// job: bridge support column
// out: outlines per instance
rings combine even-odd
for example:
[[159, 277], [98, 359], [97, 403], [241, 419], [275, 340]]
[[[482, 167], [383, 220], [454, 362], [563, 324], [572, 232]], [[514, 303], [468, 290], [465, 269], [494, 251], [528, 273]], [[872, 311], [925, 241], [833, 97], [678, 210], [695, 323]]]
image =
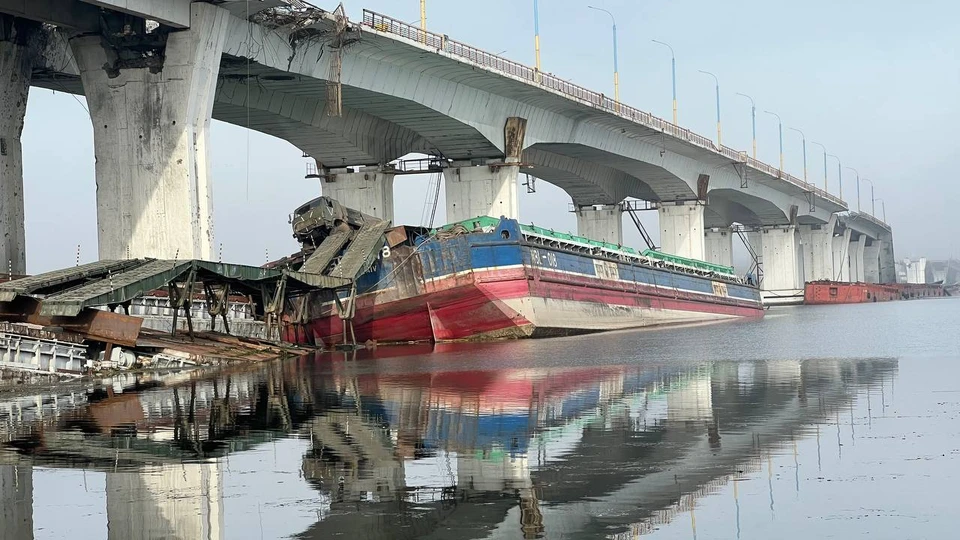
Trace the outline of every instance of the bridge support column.
[[897, 283], [896, 264], [892, 239], [884, 239], [881, 244], [879, 256], [879, 263], [880, 283]]
[[170, 32], [163, 47], [147, 55], [125, 50], [122, 55], [101, 36], [82, 36], [69, 40], [79, 68], [93, 124], [96, 161], [99, 254], [101, 259], [137, 257], [180, 258], [210, 258], [213, 241], [212, 212], [212, 188], [209, 170], [208, 133], [222, 52], [225, 42], [229, 12], [206, 3], [192, 3], [190, 29]]
[[703, 260], [705, 255], [703, 217], [704, 205], [698, 201], [677, 201], [675, 202], [661, 202], [658, 210], [660, 222], [661, 238], [661, 250], [665, 253], [699, 260]]
[[447, 222], [451, 223], [465, 220], [480, 216], [501, 217], [519, 219], [518, 188], [519, 165], [504, 164], [473, 166], [454, 162], [453, 166], [444, 170]]
[[733, 266], [733, 232], [728, 228], [720, 228], [718, 229], [707, 229], [705, 232], [705, 260], [709, 262], [726, 266]]
[[29, 538], [33, 538], [33, 525], [32, 512], [33, 508], [32, 465], [0, 465], [0, 525], [0, 540], [11, 540]]
[[763, 269], [763, 288], [765, 301], [772, 304], [777, 303], [799, 303], [802, 299], [803, 276], [800, 270], [799, 237], [796, 226], [787, 225], [775, 227], [767, 227], [760, 231], [760, 250]]
[[325, 176], [321, 176], [321, 191], [323, 195], [335, 199], [345, 206], [369, 215], [390, 221], [394, 220], [394, 175], [382, 171], [375, 167], [362, 169], [358, 172], [351, 172], [345, 169], [331, 169]]
[[622, 212], [619, 205], [598, 205], [594, 206], [581, 206], [576, 209], [578, 235], [591, 239], [621, 245], [623, 240]]
[[0, 22], [4, 26], [0, 31], [0, 83], [0, 268], [18, 275], [26, 274], [24, 212], [22, 156], [21, 137], [30, 86], [34, 53], [28, 43], [38, 25], [25, 20], [2, 16]]
[[836, 217], [831, 215], [830, 221], [822, 225], [798, 225], [802, 247], [803, 261], [803, 277], [805, 281], [830, 280], [835, 279], [835, 270], [833, 264], [833, 234], [835, 229]]
[[841, 235], [832, 237], [832, 259], [833, 275], [832, 279], [843, 282], [851, 282], [851, 256], [850, 252], [851, 246], [850, 242], [851, 230], [846, 228]]
[[850, 254], [849, 260], [850, 262], [850, 281], [857, 283], [865, 282], [864, 269], [864, 258], [866, 243], [866, 236], [861, 234], [858, 240], [850, 242], [849, 246]]
[[880, 283], [880, 252], [882, 242], [878, 240], [872, 240], [872, 243], [864, 248], [864, 281], [868, 283]]

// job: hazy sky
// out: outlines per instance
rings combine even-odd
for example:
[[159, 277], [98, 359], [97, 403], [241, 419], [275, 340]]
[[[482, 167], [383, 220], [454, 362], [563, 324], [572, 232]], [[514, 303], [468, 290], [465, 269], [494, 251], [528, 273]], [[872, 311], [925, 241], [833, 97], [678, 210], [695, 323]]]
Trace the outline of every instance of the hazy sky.
[[[618, 21], [622, 101], [668, 119], [671, 114], [669, 51], [649, 40], [668, 41], [676, 50], [680, 125], [715, 138], [714, 82], [697, 70], [710, 70], [720, 77], [724, 144], [746, 150], [750, 148], [749, 102], [735, 93], [746, 93], [756, 99], [759, 158], [773, 165], [778, 161], [776, 121], [762, 110], [779, 112], [785, 125], [803, 129], [808, 139], [808, 179], [823, 185], [823, 155], [810, 141], [820, 142], [876, 185], [876, 196], [885, 200], [887, 219], [894, 227], [897, 256], [960, 256], [960, 177], [960, 136], [960, 3], [955, 0], [861, 0], [788, 2], [764, 0], [716, 1], [539, 0], [543, 69], [612, 96], [612, 49], [609, 17], [586, 8], [590, 1], [615, 13]], [[74, 264], [79, 243], [83, 262], [96, 259], [96, 219], [92, 128], [80, 97], [33, 88], [23, 134], [28, 271], [34, 273]], [[214, 121], [211, 152], [217, 241], [225, 260], [255, 264], [296, 251], [286, 218], [294, 207], [320, 193], [316, 181], [303, 179], [306, 162], [298, 149], [281, 140]], [[533, 64], [533, 0], [427, 0], [429, 28], [521, 62]], [[575, 217], [568, 212], [569, 196], [541, 181], [536, 194], [521, 193], [521, 219], [562, 230], [575, 230]], [[428, 178], [402, 177], [396, 181], [396, 222], [420, 223]], [[367, 0], [345, 4], [349, 17], [358, 21], [364, 7], [413, 22], [419, 18], [419, 0]], [[797, 177], [803, 174], [800, 136], [785, 129], [786, 168]], [[843, 170], [843, 197], [856, 209], [854, 173]], [[870, 211], [869, 184], [861, 183], [861, 205]], [[831, 192], [837, 192], [836, 161], [828, 166]], [[627, 243], [640, 243], [630, 224], [625, 230]], [[332, 10], [334, 3], [312, 0], [317, 6]], [[655, 232], [656, 215], [644, 217]], [[441, 200], [438, 223], [445, 219]]]

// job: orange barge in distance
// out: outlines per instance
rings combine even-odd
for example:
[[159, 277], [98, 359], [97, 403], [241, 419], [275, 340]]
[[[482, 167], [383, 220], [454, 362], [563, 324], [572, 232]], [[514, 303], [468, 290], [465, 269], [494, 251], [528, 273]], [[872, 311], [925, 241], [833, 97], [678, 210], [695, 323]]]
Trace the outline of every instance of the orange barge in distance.
[[890, 284], [852, 283], [829, 281], [806, 282], [804, 293], [804, 304], [809, 305], [862, 303], [949, 296], [949, 292], [940, 284]]

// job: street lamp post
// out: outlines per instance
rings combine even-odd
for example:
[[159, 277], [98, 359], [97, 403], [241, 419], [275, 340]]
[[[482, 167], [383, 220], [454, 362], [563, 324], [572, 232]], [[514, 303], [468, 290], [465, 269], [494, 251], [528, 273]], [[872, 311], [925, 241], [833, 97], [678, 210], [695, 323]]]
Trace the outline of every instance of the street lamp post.
[[716, 98], [717, 126], [717, 144], [718, 148], [722, 146], [721, 114], [720, 107], [719, 81], [716, 75], [710, 72], [702, 70], [698, 72], [710, 75], [715, 80]]
[[538, 80], [541, 70], [540, 42], [539, 27], [539, 17], [538, 0], [533, 0], [535, 29], [535, 64]]
[[798, 132], [801, 136], [802, 140], [803, 152], [803, 159], [804, 163], [803, 164], [804, 176], [803, 178], [805, 183], [807, 183], [807, 164], [806, 143], [805, 136], [801, 130], [792, 127], [788, 127], [788, 129]]
[[824, 145], [814, 141], [810, 143], [818, 146], [822, 148], [823, 152], [824, 170], [824, 190], [828, 192], [828, 187], [827, 156], [828, 156], [827, 151]]
[[[871, 187], [871, 209], [872, 207], [871, 215], [875, 217], [875, 199], [876, 201], [874, 194], [874, 185], [872, 181], [866, 178], [863, 179], [863, 180], [870, 183]], [[858, 206], [859, 208], [859, 204], [858, 202]]]
[[836, 155], [828, 154], [828, 157], [831, 157], [837, 160], [838, 164], [838, 175], [839, 193], [839, 197], [842, 201], [843, 197], [842, 186], [842, 166], [840, 158]]
[[651, 40], [655, 43], [666, 46], [670, 50], [671, 54], [672, 81], [673, 117], [673, 124], [678, 126], [678, 106], [676, 84], [676, 61], [673, 48], [668, 44], [664, 42], [656, 40]]
[[[860, 179], [859, 174], [857, 170], [851, 167], [845, 167], [855, 173], [857, 182], [857, 211], [859, 212], [861, 211], [860, 198]], [[839, 158], [838, 163], [839, 165]], [[872, 186], [872, 181], [871, 184]]]
[[614, 15], [609, 11], [605, 9], [592, 6], [588, 6], [588, 8], [607, 13], [610, 17], [612, 21], [613, 47], [614, 63], [614, 77], [615, 97], [615, 101], [618, 111], [619, 109], [619, 83], [618, 62], [617, 27]]
[[778, 119], [779, 141], [780, 161], [779, 170], [782, 172], [784, 168], [783, 137], [782, 126], [782, 120], [778, 114], [770, 111], [763, 111], [767, 114], [773, 115]]
[[887, 222], [885, 212], [885, 204], [883, 200], [884, 199], [878, 198], [875, 200], [881, 202], [882, 206], [882, 207], [883, 222], [886, 223]]
[[426, 43], [426, 32], [427, 28], [426, 21], [426, 0], [420, 0], [420, 20], [421, 38], [424, 43]]
[[747, 98], [751, 104], [752, 137], [753, 157], [755, 160], [757, 157], [757, 150], [756, 127], [756, 112], [755, 103], [752, 97], [748, 95], [738, 92], [737, 95]]

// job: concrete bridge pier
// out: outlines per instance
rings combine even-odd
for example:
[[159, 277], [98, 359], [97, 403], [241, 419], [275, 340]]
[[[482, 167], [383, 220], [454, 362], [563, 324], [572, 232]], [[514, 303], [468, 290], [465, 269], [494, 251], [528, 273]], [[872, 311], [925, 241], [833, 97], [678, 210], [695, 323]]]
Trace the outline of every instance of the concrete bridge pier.
[[700, 201], [665, 201], [660, 203], [658, 210], [660, 222], [661, 238], [661, 250], [665, 253], [699, 260], [703, 260], [705, 256], [704, 215], [704, 204]]
[[32, 467], [28, 465], [0, 465], [0, 540], [17, 540], [33, 538], [33, 521], [32, 516], [33, 506]]
[[892, 237], [881, 241], [879, 257], [879, 271], [880, 283], [896, 283], [897, 281], [894, 250], [893, 246]]
[[352, 208], [369, 215], [390, 221], [394, 220], [394, 174], [383, 171], [377, 167], [365, 167], [356, 172], [352, 172], [348, 169], [330, 169], [326, 174], [321, 176], [321, 191], [324, 196], [332, 197], [348, 208]]
[[800, 268], [801, 258], [799, 251], [799, 234], [795, 225], [783, 225], [772, 227], [765, 227], [752, 235], [750, 242], [756, 252], [760, 253], [763, 266], [763, 282], [762, 287], [765, 299], [770, 298], [772, 303], [776, 303], [776, 299], [802, 294], [803, 280], [803, 275]]
[[850, 274], [849, 278], [851, 282], [861, 283], [865, 282], [864, 269], [864, 255], [867, 237], [861, 234], [857, 240], [850, 242], [848, 250], [850, 250], [849, 261]]
[[865, 246], [864, 251], [864, 281], [868, 283], [880, 283], [880, 254], [882, 242], [873, 239], [870, 245]]
[[[99, 255], [101, 259], [140, 257], [175, 258], [210, 258], [213, 244], [212, 193], [208, 152], [209, 127], [229, 16], [227, 11], [206, 3], [191, 3], [189, 28], [164, 34], [162, 30], [147, 32], [144, 21], [117, 15], [104, 15], [111, 39], [98, 34], [77, 36], [69, 40], [78, 66], [93, 125], [96, 162]], [[113, 32], [111, 25], [125, 30]]]
[[591, 205], [589, 206], [578, 206], [576, 210], [578, 235], [592, 239], [622, 245], [623, 240], [622, 212], [619, 205]]
[[832, 238], [832, 256], [833, 275], [832, 279], [843, 282], [851, 282], [851, 255], [850, 251], [852, 247], [850, 242], [851, 230], [846, 228], [843, 233]]
[[704, 240], [705, 246], [705, 260], [709, 262], [726, 266], [733, 266], [733, 231], [728, 228], [714, 228], [705, 230]]
[[462, 162], [454, 162], [451, 167], [444, 169], [447, 221], [451, 223], [465, 220], [480, 216], [501, 217], [519, 219], [518, 189], [519, 164], [499, 163], [475, 166]]
[[22, 276], [26, 272], [23, 184], [21, 133], [22, 134], [34, 60], [36, 51], [29, 45], [40, 24], [8, 16], [0, 16], [0, 268]]
[[804, 281], [830, 280], [835, 279], [834, 256], [834, 246], [833, 242], [836, 219], [836, 215], [832, 215], [828, 223], [820, 225], [799, 225], [798, 229], [802, 246], [804, 277]]

